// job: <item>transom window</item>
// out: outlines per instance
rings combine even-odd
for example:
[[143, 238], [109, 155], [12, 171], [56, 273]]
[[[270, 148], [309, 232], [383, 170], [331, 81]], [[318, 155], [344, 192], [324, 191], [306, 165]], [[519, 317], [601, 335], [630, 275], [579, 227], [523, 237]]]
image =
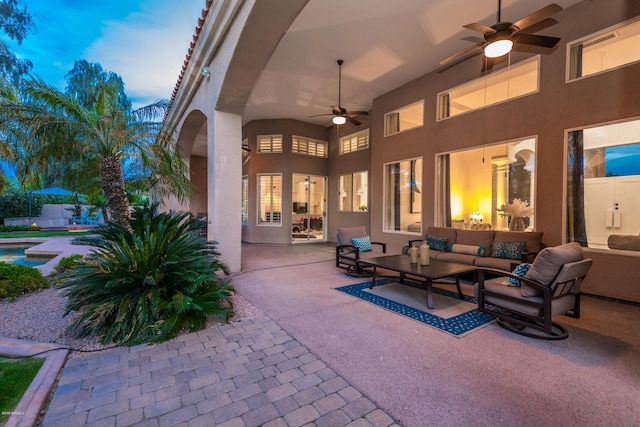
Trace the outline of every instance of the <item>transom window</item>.
[[508, 68], [493, 73], [488, 76], [472, 81], [438, 94], [438, 121], [451, 117], [462, 114], [533, 93], [539, 91], [539, 55], [529, 60], [521, 62]]
[[362, 131], [340, 138], [340, 155], [345, 154], [369, 148], [369, 129], [367, 129]]
[[640, 18], [635, 20], [607, 29], [568, 45], [569, 65], [569, 73], [568, 80], [573, 80], [607, 71], [640, 61], [640, 25]]
[[259, 135], [257, 138], [258, 152], [263, 153], [269, 153], [267, 152], [276, 153], [282, 153], [282, 135]]
[[319, 157], [327, 157], [327, 142], [312, 139], [298, 136], [294, 135], [292, 139], [292, 152], [294, 153], [307, 155]]
[[403, 107], [397, 110], [385, 114], [385, 136], [396, 134], [404, 131], [423, 126], [424, 118], [424, 100], [422, 100]]

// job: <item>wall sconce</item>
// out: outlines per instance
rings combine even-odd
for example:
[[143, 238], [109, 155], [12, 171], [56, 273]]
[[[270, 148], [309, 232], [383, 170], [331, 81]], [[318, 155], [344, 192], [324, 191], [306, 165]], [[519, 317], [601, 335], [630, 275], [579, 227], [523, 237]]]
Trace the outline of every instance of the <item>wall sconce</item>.
[[201, 72], [201, 75], [207, 78], [210, 77], [211, 73], [210, 67], [206, 66], [208, 67], [204, 67]]
[[346, 191], [342, 190], [341, 195], [341, 197], [347, 197], [347, 195]]
[[362, 196], [363, 194], [363, 190], [360, 188], [359, 187], [356, 193], [358, 196]]

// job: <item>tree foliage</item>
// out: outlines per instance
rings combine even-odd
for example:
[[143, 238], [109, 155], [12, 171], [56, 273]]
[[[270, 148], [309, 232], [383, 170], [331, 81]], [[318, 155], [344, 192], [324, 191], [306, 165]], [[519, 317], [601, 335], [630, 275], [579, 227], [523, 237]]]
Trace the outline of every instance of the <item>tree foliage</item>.
[[[16, 41], [19, 45], [26, 38], [27, 34], [35, 28], [31, 16], [25, 7], [17, 0], [0, 0], [0, 30], [10, 39]], [[19, 58], [13, 53], [4, 39], [0, 38], [0, 75], [9, 80], [14, 84], [18, 85], [23, 75], [27, 74], [31, 69], [33, 65], [28, 59], [23, 59]]]

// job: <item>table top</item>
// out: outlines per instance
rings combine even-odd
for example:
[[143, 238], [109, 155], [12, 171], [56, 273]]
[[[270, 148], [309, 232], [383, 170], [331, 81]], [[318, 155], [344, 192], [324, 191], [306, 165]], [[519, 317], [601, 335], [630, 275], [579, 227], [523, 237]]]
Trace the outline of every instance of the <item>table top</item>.
[[358, 260], [361, 264], [379, 267], [403, 273], [410, 274], [429, 279], [436, 279], [474, 271], [478, 268], [476, 266], [449, 262], [441, 262], [434, 260], [430, 260], [430, 263], [427, 267], [420, 264], [411, 264], [410, 259], [408, 255], [391, 255]]

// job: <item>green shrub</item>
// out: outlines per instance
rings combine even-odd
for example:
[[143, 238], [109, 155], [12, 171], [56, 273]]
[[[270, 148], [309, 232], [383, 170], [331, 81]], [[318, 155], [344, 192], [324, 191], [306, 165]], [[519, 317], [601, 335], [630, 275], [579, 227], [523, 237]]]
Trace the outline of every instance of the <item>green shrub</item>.
[[100, 335], [100, 342], [132, 345], [140, 343], [165, 341], [186, 330], [192, 332], [203, 328], [208, 317], [227, 321], [232, 313], [231, 294], [233, 290], [228, 278], [219, 276], [228, 274], [227, 267], [218, 260], [219, 253], [215, 249], [214, 242], [207, 242], [206, 238], [198, 236], [200, 224], [186, 213], [157, 213], [157, 204], [134, 209], [130, 223], [131, 230], [113, 223], [98, 227], [94, 231], [95, 235], [76, 239], [76, 243], [92, 245], [97, 248], [77, 262], [71, 269], [57, 277], [68, 296], [67, 313], [76, 310], [79, 314], [68, 330], [82, 337], [93, 334]]
[[84, 256], [80, 254], [75, 254], [65, 257], [61, 258], [59, 262], [55, 268], [55, 273], [61, 273], [66, 271], [74, 267]]
[[7, 193], [9, 194], [0, 195], [0, 222], [4, 222], [4, 218], [25, 217], [37, 217], [42, 213], [43, 200], [44, 200], [42, 196], [25, 193]]
[[37, 290], [49, 288], [49, 283], [42, 275], [39, 270], [30, 267], [0, 262], [0, 298], [14, 298]]
[[8, 232], [29, 231], [40, 231], [41, 229], [40, 225], [34, 224], [36, 225], [33, 224], [29, 225], [0, 225], [0, 232]]

